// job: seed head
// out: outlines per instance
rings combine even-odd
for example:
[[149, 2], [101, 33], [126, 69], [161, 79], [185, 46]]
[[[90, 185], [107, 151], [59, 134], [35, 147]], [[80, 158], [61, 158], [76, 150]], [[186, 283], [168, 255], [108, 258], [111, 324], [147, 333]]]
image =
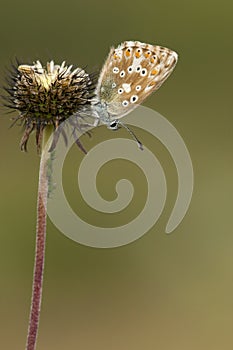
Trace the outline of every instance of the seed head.
[[14, 121], [19, 121], [25, 128], [23, 136], [20, 144], [21, 150], [26, 151], [27, 147], [27, 143], [30, 135], [35, 129], [36, 133], [36, 143], [39, 151], [41, 142], [44, 128], [48, 125], [52, 125], [56, 130], [60, 124], [69, 117], [83, 108], [83, 106], [89, 104], [94, 92], [95, 84], [93, 75], [88, 75], [82, 68], [77, 68], [72, 71], [72, 66], [66, 66], [64, 61], [61, 65], [55, 65], [53, 61], [47, 63], [46, 67], [43, 67], [39, 60], [32, 65], [20, 65], [15, 68], [8, 80], [9, 86], [5, 89], [8, 93], [8, 102], [7, 107], [17, 110], [19, 114]]

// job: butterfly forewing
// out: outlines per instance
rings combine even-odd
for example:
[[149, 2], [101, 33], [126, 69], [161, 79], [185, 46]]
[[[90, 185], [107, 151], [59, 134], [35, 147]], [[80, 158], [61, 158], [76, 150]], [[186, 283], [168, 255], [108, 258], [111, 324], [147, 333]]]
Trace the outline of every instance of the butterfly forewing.
[[128, 41], [122, 44], [116, 49], [112, 48], [101, 72], [96, 91], [97, 97], [100, 102], [106, 106], [109, 116], [115, 118], [119, 118], [128, 113], [145, 100], [152, 92], [157, 90], [172, 72], [177, 62], [178, 56], [173, 50], [159, 46], [154, 46], [138, 42]]

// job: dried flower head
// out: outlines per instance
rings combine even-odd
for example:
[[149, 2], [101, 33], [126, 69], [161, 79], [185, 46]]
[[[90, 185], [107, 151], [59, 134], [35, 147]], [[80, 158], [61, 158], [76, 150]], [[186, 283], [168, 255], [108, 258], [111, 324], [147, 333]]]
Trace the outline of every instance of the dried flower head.
[[36, 61], [33, 65], [20, 65], [14, 68], [8, 80], [9, 86], [5, 89], [8, 93], [8, 102], [7, 107], [18, 110], [19, 114], [14, 121], [19, 121], [25, 128], [23, 136], [20, 144], [21, 150], [26, 151], [28, 139], [32, 132], [36, 130], [36, 140], [37, 148], [40, 149], [41, 141], [44, 128], [48, 125], [52, 125], [56, 130], [60, 124], [69, 117], [80, 110], [84, 105], [89, 104], [94, 92], [95, 85], [93, 75], [88, 75], [82, 68], [77, 68], [72, 71], [72, 66], [66, 66], [64, 61], [61, 65], [55, 65], [53, 61], [47, 63], [46, 68], [41, 65], [40, 61]]

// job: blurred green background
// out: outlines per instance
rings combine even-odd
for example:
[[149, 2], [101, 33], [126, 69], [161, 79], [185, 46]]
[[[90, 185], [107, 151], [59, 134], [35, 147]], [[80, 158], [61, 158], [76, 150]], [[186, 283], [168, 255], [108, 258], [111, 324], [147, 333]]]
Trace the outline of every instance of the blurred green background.
[[[160, 90], [146, 101], [145, 105], [154, 109], [169, 119], [182, 136], [189, 150], [194, 165], [195, 187], [190, 208], [182, 223], [170, 236], [163, 233], [177, 194], [177, 180], [174, 165], [163, 146], [157, 141], [143, 134], [141, 140], [156, 154], [164, 169], [168, 183], [168, 196], [164, 212], [155, 226], [139, 240], [129, 245], [115, 249], [95, 249], [82, 246], [62, 235], [49, 221], [43, 301], [37, 350], [90, 349], [112, 350], [125, 349], [193, 350], [220, 349], [229, 350], [233, 348], [233, 297], [232, 175], [233, 171], [232, 154], [232, 74], [232, 3], [226, 0], [216, 3], [209, 1], [137, 1], [73, 1], [59, 2], [47, 1], [33, 2], [24, 0], [14, 3], [2, 0], [0, 18], [1, 53], [0, 57], [1, 83], [5, 74], [4, 70], [16, 55], [26, 63], [38, 59], [44, 62], [53, 58], [58, 64], [63, 60], [85, 68], [89, 71], [100, 68], [111, 46], [130, 39], [159, 44], [176, 50], [179, 54], [179, 62], [173, 74]], [[28, 154], [21, 153], [18, 146], [21, 135], [20, 128], [15, 127], [9, 130], [10, 121], [8, 115], [2, 112], [0, 122], [1, 186], [0, 285], [0, 349], [24, 349], [28, 322], [34, 254], [36, 199], [39, 160], [34, 144], [34, 136], [30, 140]], [[114, 181], [118, 167], [113, 162], [100, 175], [99, 185], [106, 200], [109, 190], [114, 195]], [[134, 181], [136, 189], [145, 196], [145, 180], [139, 170], [132, 165], [125, 164], [125, 171], [119, 171], [119, 177], [125, 177]], [[111, 137], [129, 137], [123, 129], [116, 135], [102, 127], [95, 130], [91, 140], [85, 139], [83, 144], [87, 147]], [[135, 196], [135, 216], [140, 209], [141, 196]], [[111, 178], [114, 173], [112, 188], [105, 189], [106, 178]], [[66, 180], [67, 192], [72, 195], [73, 179], [69, 184]], [[125, 223], [120, 214], [113, 218], [114, 222]], [[85, 213], [84, 203], [79, 210]]]

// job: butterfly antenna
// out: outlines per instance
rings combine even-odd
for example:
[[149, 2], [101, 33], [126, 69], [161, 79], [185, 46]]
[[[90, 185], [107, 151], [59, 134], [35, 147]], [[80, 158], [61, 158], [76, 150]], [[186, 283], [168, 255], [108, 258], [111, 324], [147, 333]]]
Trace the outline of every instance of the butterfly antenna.
[[142, 144], [131, 129], [126, 125], [123, 123], [119, 121], [118, 120], [118, 124], [122, 126], [128, 131], [132, 138], [136, 141], [138, 146], [140, 150], [143, 150], [143, 146]]

